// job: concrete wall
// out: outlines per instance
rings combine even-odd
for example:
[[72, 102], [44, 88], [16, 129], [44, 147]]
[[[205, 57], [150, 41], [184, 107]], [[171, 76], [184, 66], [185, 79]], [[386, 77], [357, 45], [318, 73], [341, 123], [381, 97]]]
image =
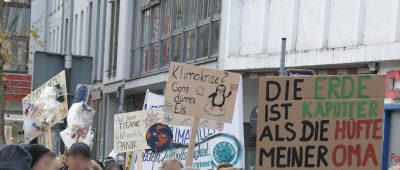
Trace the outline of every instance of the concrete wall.
[[[237, 0], [230, 1], [224, 0], [222, 38], [226, 42], [221, 42], [225, 48], [225, 52], [220, 54], [220, 65], [229, 70], [250, 69], [275, 69], [279, 67], [279, 55], [282, 37], [287, 37], [287, 56], [286, 63], [288, 67], [296, 67], [322, 65], [336, 65], [346, 63], [352, 63], [382, 61], [399, 59], [400, 46], [399, 42], [400, 34], [400, 1], [392, 0], [373, 1], [357, 0], [352, 1], [342, 0]], [[234, 35], [240, 35], [236, 38], [230, 36]], [[233, 38], [237, 42], [230, 42]]]

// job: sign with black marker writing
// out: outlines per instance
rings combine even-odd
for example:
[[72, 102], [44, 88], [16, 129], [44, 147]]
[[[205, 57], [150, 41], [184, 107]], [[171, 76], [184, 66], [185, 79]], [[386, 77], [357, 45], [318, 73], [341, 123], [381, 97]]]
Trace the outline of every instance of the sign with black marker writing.
[[122, 153], [126, 152], [151, 148], [147, 145], [146, 136], [147, 127], [148, 128], [162, 118], [161, 113], [149, 110], [144, 111], [140, 111], [118, 114], [114, 115], [114, 153]]
[[163, 110], [168, 113], [173, 113], [223, 122], [231, 123], [237, 95], [238, 85], [240, 78], [240, 74], [218, 70], [204, 68], [187, 64], [175, 63], [171, 63], [167, 83]]
[[356, 76], [326, 76], [304, 77], [268, 77], [260, 78], [259, 87], [259, 113], [257, 125], [257, 133], [256, 164], [257, 170], [269, 169], [273, 170], [284, 169], [303, 170], [308, 169], [329, 170], [333, 169], [350, 170], [376, 170], [381, 168], [383, 119], [384, 103], [384, 77], [377, 75], [358, 75]]

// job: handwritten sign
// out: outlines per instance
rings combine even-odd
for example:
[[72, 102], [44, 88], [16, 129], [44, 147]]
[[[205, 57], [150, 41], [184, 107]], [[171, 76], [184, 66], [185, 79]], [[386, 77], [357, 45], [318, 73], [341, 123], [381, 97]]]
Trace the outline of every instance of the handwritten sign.
[[146, 134], [147, 128], [151, 126], [154, 123], [146, 123], [146, 121], [149, 122], [148, 117], [150, 111], [136, 111], [138, 112], [133, 112], [118, 114], [114, 115], [114, 153], [120, 153], [142, 149], [149, 149], [146, 140]]
[[257, 170], [268, 169], [274, 170], [281, 169], [294, 169], [298, 170], [313, 169], [328, 170], [332, 169], [351, 170], [375, 170], [381, 168], [382, 121], [383, 117], [384, 77], [376, 75], [360, 75], [358, 76], [327, 76], [305, 77], [270, 77], [260, 78], [259, 91], [259, 112], [257, 132], [256, 164]]
[[237, 94], [239, 79], [240, 81], [240, 74], [223, 71], [204, 68], [187, 64], [175, 63], [171, 63], [166, 88], [165, 99], [163, 108], [165, 112], [201, 118], [223, 122], [231, 123]]
[[48, 81], [29, 94], [29, 95], [22, 99], [23, 112], [24, 116], [24, 133], [26, 141], [30, 141], [39, 136], [45, 132], [61, 120], [67, 117], [68, 110], [67, 97], [67, 91], [65, 75], [65, 71], [61, 71], [61, 72], [53, 77]]

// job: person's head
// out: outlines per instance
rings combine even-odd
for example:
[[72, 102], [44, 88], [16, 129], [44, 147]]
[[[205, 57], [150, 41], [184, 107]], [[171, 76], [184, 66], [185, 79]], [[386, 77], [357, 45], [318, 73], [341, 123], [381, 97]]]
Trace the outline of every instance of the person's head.
[[223, 170], [227, 168], [232, 168], [233, 166], [231, 164], [227, 163], [222, 163], [217, 166], [217, 170]]
[[122, 166], [116, 163], [113, 163], [111, 164], [107, 166], [106, 165], [106, 170], [123, 170]]
[[29, 152], [32, 158], [31, 166], [31, 170], [53, 170], [55, 165], [55, 161], [56, 155], [47, 148], [41, 145], [35, 144], [31, 144], [33, 145], [25, 145], [25, 149]]
[[102, 164], [100, 162], [93, 160], [91, 162], [91, 166], [90, 170], [103, 170]]
[[26, 170], [30, 169], [32, 160], [32, 158], [28, 151], [26, 151], [23, 147], [16, 145], [5, 145], [0, 151], [0, 169], [15, 170]]
[[179, 160], [175, 159], [167, 159], [169, 160], [164, 160], [162, 163], [161, 170], [181, 170], [183, 167], [183, 165]]
[[79, 142], [74, 144], [69, 148], [68, 153], [66, 160], [66, 164], [67, 164], [69, 170], [86, 170], [90, 169], [91, 163], [91, 154], [89, 146], [88, 147], [85, 143]]

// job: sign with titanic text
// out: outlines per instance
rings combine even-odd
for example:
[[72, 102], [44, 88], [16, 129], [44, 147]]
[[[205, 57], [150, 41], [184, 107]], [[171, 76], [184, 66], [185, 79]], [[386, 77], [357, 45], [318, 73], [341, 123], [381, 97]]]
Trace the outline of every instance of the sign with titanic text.
[[155, 124], [158, 119], [158, 113], [148, 110], [150, 111], [140, 111], [118, 114], [114, 115], [114, 153], [121, 153], [131, 151], [146, 149], [151, 148], [147, 145], [146, 138], [146, 131], [151, 125]]
[[171, 63], [169, 71], [168, 80], [166, 86], [166, 90], [163, 110], [168, 113], [184, 115], [218, 121], [222, 122], [231, 123], [237, 95], [238, 85], [240, 78], [240, 74], [194, 66], [193, 65], [177, 63]]
[[259, 85], [259, 113], [257, 125], [257, 135], [256, 164], [257, 170], [267, 169], [272, 170], [284, 169], [301, 170], [311, 169], [326, 170], [336, 169], [347, 170], [374, 170], [381, 169], [383, 117], [384, 105], [384, 77], [377, 75], [358, 75], [356, 76], [326, 76], [304, 77], [268, 77], [260, 78]]

